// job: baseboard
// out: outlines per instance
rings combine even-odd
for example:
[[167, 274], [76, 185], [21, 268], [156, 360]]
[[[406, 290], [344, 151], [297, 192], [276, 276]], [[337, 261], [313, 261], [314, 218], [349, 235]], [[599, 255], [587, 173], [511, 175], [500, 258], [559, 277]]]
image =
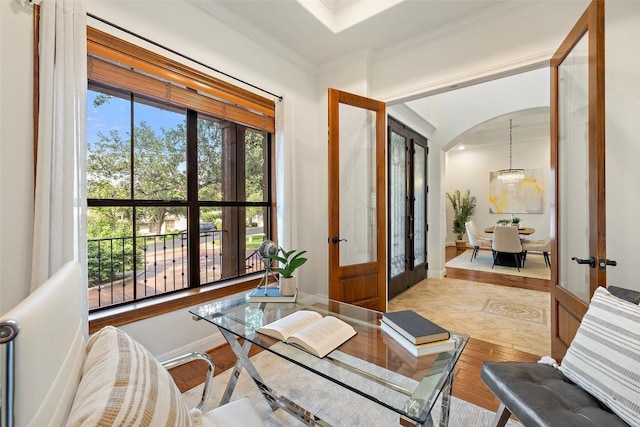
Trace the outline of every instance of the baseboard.
[[[445, 243], [445, 247], [455, 247], [457, 246], [455, 241], [451, 242], [452, 241], [448, 241]], [[469, 243], [465, 241], [465, 248], [470, 249], [468, 248], [472, 248], [469, 244]]]
[[437, 270], [431, 269], [427, 270], [427, 278], [432, 279], [443, 279], [446, 275], [446, 268], [441, 268], [443, 269]]
[[176, 357], [196, 351], [206, 352], [212, 349], [220, 346], [226, 344], [226, 341], [220, 332], [216, 332], [216, 333], [168, 352], [157, 357], [160, 362], [166, 361]]

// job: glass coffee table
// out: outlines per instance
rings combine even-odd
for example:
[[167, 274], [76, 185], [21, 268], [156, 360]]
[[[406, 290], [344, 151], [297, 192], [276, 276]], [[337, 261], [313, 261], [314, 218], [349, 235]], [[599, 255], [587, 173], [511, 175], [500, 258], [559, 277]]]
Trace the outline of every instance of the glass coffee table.
[[[238, 358], [220, 403], [225, 405], [230, 399], [241, 370], [246, 370], [273, 410], [282, 408], [306, 424], [325, 426], [329, 424], [284, 396], [280, 395], [266, 384], [248, 356], [250, 348], [255, 345], [287, 361], [310, 371], [397, 413], [402, 425], [432, 425], [431, 413], [440, 394], [442, 395], [440, 426], [448, 426], [450, 398], [455, 366], [469, 338], [466, 334], [451, 332], [451, 336], [456, 342], [455, 350], [418, 357], [413, 356], [392, 338], [380, 330], [381, 313], [352, 305], [331, 300], [321, 296], [300, 294], [295, 303], [251, 303], [247, 292], [220, 299], [189, 310], [196, 320], [204, 320], [216, 325]], [[318, 358], [296, 347], [256, 332], [256, 329], [292, 313], [303, 309], [337, 317], [353, 326], [357, 334], [323, 358]]]

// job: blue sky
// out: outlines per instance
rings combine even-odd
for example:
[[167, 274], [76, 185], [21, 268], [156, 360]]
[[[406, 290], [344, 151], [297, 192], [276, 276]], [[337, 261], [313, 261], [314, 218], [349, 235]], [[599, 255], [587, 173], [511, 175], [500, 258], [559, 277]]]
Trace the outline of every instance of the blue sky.
[[[99, 92], [89, 90], [87, 93], [87, 141], [89, 146], [99, 140], [99, 132], [107, 135], [111, 129], [116, 129], [122, 137], [128, 135], [130, 127], [130, 101], [121, 98], [113, 97], [107, 102], [97, 107], [92, 104]], [[136, 123], [143, 121], [147, 122], [153, 130], [159, 133], [160, 128], [169, 129], [173, 128], [185, 120], [185, 116], [174, 112], [160, 109], [142, 104], [135, 104], [135, 119]]]

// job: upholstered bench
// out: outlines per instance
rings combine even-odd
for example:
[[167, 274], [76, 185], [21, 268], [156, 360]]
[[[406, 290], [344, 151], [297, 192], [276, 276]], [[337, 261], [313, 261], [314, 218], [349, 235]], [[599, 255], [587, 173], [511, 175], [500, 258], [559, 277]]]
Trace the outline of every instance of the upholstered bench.
[[0, 319], [0, 341], [6, 348], [2, 373], [1, 425], [16, 426], [145, 426], [263, 426], [261, 420], [248, 398], [242, 398], [206, 412], [202, 411], [208, 399], [214, 365], [208, 354], [196, 352], [164, 362], [168, 368], [193, 360], [204, 360], [209, 366], [202, 399], [196, 408], [190, 410], [169, 373], [146, 349], [123, 331], [113, 327], [105, 327], [86, 341], [82, 314], [83, 308], [81, 295], [84, 291], [81, 271], [77, 263], [69, 263]]
[[609, 286], [608, 291], [603, 288], [597, 290], [560, 368], [542, 363], [494, 362], [484, 362], [480, 378], [501, 402], [494, 424], [503, 427], [512, 413], [526, 426], [546, 426], [579, 427], [600, 426], [604, 427], [627, 426], [640, 426], [640, 308], [637, 304], [640, 300], [640, 292]]

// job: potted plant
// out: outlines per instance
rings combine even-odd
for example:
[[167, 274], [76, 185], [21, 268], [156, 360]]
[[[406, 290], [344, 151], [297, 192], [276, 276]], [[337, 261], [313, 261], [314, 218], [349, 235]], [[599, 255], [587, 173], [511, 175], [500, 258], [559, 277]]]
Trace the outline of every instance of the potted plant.
[[269, 258], [274, 261], [278, 261], [279, 265], [278, 267], [273, 267], [272, 270], [279, 273], [280, 291], [281, 295], [286, 296], [294, 295], [296, 287], [293, 278], [293, 272], [307, 261], [307, 258], [301, 256], [306, 253], [306, 250], [295, 250], [285, 251], [281, 246], [276, 254], [270, 254]]
[[510, 220], [508, 219], [504, 219], [498, 219], [496, 223], [500, 226], [505, 226], [509, 224], [510, 222]]
[[464, 195], [461, 194], [460, 190], [455, 190], [452, 194], [446, 193], [447, 198], [451, 203], [454, 212], [453, 225], [453, 231], [457, 239], [456, 244], [456, 248], [462, 250], [466, 247], [466, 242], [461, 239], [467, 230], [465, 224], [475, 213], [477, 201], [476, 197], [471, 195], [468, 189]]
[[514, 217], [511, 219], [511, 223], [512, 225], [517, 227], [520, 228], [520, 224], [521, 220], [519, 217]]

